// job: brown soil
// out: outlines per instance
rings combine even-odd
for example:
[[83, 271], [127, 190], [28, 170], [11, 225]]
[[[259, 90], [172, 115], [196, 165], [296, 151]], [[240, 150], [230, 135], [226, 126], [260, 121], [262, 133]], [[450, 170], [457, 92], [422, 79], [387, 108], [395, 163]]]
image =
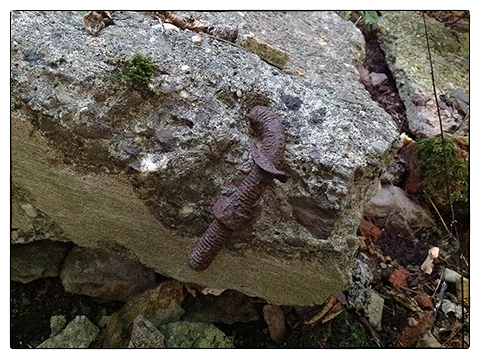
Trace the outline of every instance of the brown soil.
[[50, 336], [50, 318], [54, 315], [65, 315], [67, 323], [79, 315], [86, 315], [93, 323], [97, 324], [103, 315], [109, 315], [118, 310], [124, 305], [120, 302], [98, 303], [88, 296], [74, 294], [65, 292], [62, 285], [61, 280], [58, 278], [48, 278], [36, 280], [27, 284], [11, 281], [10, 286], [11, 299], [10, 300], [10, 310], [11, 314], [10, 323], [10, 344], [11, 348], [34, 348]]

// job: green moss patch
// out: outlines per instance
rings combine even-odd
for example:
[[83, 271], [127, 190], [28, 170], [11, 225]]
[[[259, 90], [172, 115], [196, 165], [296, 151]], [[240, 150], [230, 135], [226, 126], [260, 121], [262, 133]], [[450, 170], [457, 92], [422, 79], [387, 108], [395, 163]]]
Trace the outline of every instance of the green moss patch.
[[137, 51], [133, 56], [128, 58], [124, 61], [123, 78], [125, 82], [129, 85], [135, 86], [144, 85], [148, 83], [153, 75], [155, 67], [151, 58]]
[[441, 211], [449, 209], [449, 201], [447, 193], [447, 183], [450, 182], [450, 191], [452, 204], [461, 212], [468, 213], [469, 197], [469, 172], [468, 161], [460, 156], [460, 151], [452, 138], [448, 136], [444, 136], [444, 150], [442, 143], [442, 138], [439, 136], [422, 139], [418, 141], [416, 150], [418, 159], [418, 169], [422, 178], [419, 188], [426, 196], [430, 197]]

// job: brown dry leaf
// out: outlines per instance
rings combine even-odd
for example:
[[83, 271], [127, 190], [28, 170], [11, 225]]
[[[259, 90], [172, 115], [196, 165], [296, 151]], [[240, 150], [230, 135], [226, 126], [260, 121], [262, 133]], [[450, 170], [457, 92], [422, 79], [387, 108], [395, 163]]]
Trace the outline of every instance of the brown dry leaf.
[[434, 322], [434, 316], [433, 311], [424, 311], [422, 312], [416, 313], [409, 318], [398, 339], [397, 346], [402, 347], [414, 347], [420, 337], [427, 332], [433, 328]]
[[433, 310], [434, 306], [433, 301], [431, 297], [424, 293], [420, 293], [415, 296], [416, 303], [417, 302], [422, 309], [427, 310]]
[[152, 15], [156, 17], [161, 21], [163, 20], [165, 22], [170, 23], [182, 29], [187, 29], [198, 32], [208, 32], [209, 25], [198, 20], [192, 17], [188, 17], [174, 12], [166, 11], [158, 11], [152, 14]]
[[394, 289], [399, 292], [401, 291], [401, 287], [405, 287], [406, 285], [406, 280], [409, 275], [409, 274], [408, 270], [403, 267], [399, 267], [392, 272], [389, 277], [389, 281]]
[[362, 218], [359, 228], [360, 233], [363, 237], [371, 239], [375, 241], [382, 236], [382, 231], [370, 221], [365, 219], [366, 218]]
[[96, 36], [100, 30], [109, 25], [113, 23], [112, 15], [112, 11], [90, 11], [84, 15], [84, 23], [87, 30], [92, 35]]
[[238, 26], [229, 26], [220, 24], [213, 26], [207, 23], [201, 21], [191, 16], [186, 16], [179, 13], [168, 11], [155, 11], [148, 13], [157, 18], [161, 22], [170, 23], [182, 29], [187, 29], [196, 32], [205, 33], [212, 36], [234, 43], [238, 34]]
[[197, 293], [197, 290], [193, 287], [189, 286], [191, 285], [185, 284], [184, 286], [187, 292], [195, 298]]

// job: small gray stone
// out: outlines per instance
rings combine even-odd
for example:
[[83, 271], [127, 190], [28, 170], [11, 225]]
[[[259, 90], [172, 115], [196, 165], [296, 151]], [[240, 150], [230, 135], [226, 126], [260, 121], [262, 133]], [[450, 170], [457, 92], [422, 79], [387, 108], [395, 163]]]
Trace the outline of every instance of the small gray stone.
[[371, 82], [373, 86], [378, 86], [386, 82], [388, 79], [387, 75], [383, 73], [379, 73], [371, 72], [370, 75]]
[[383, 309], [384, 299], [373, 290], [368, 290], [367, 288], [366, 292], [369, 297], [365, 309], [365, 314], [372, 326], [378, 330], [381, 330], [381, 325]]
[[461, 319], [462, 317], [462, 309], [461, 305], [454, 304], [454, 303], [446, 299], [443, 299], [441, 304], [440, 307], [442, 311], [445, 315], [448, 315], [449, 313], [453, 313], [457, 319]]
[[459, 88], [453, 92], [453, 94], [454, 98], [465, 103], [465, 104], [469, 105], [469, 95], [463, 89]]
[[382, 326], [381, 326], [383, 311], [384, 299], [379, 295], [372, 289], [358, 289], [360, 290], [350, 291], [349, 294], [349, 301], [354, 305], [356, 309], [364, 312], [366, 317], [372, 326], [377, 330], [381, 330]]
[[460, 100], [455, 99], [454, 102], [454, 106], [462, 115], [466, 115], [468, 113], [469, 109], [469, 105], [466, 103]]
[[161, 332], [149, 321], [142, 316], [138, 315], [134, 320], [132, 332], [130, 341], [127, 348], [165, 348], [165, 338]]
[[365, 253], [360, 252], [358, 256], [354, 260], [354, 265], [352, 269], [351, 274], [356, 286], [364, 287], [368, 287], [368, 286], [373, 280], [373, 275], [371, 270], [367, 262], [367, 257]]
[[29, 217], [33, 218], [37, 217], [38, 213], [34, 207], [31, 204], [27, 203], [26, 204], [22, 204], [21, 207]]
[[65, 329], [55, 336], [46, 340], [37, 346], [37, 348], [88, 348], [91, 343], [95, 340], [100, 331], [86, 316], [77, 316], [69, 323]]
[[50, 337], [52, 337], [58, 334], [66, 327], [67, 323], [66, 319], [64, 315], [55, 315], [50, 318], [50, 323], [51, 333]]
[[455, 284], [459, 283], [461, 279], [461, 275], [454, 271], [448, 268], [446, 268], [444, 272], [444, 280], [448, 283]]
[[388, 219], [390, 223], [393, 215], [396, 217], [396, 223], [392, 223], [392, 225], [405, 227], [401, 231], [407, 233], [413, 229], [430, 227], [434, 223], [432, 217], [425, 209], [409, 198], [401, 188], [388, 184], [383, 184], [373, 199], [366, 205], [364, 214], [371, 218], [380, 219]]

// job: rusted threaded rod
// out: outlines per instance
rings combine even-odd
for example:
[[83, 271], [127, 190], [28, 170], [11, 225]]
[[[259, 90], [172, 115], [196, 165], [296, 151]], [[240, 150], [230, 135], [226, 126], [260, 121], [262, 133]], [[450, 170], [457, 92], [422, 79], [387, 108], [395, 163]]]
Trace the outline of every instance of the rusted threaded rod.
[[218, 199], [213, 208], [214, 220], [192, 250], [187, 261], [188, 266], [197, 271], [202, 271], [208, 268], [233, 231], [241, 230], [252, 220], [248, 214], [251, 208], [264, 192], [275, 178], [285, 183], [287, 176], [277, 168], [283, 160], [285, 148], [285, 138], [282, 125], [277, 116], [266, 107], [256, 106], [247, 116], [250, 121], [250, 125], [255, 135], [259, 139], [259, 143], [254, 143], [252, 147], [252, 155], [255, 165], [236, 191], [228, 198], [222, 197]]

